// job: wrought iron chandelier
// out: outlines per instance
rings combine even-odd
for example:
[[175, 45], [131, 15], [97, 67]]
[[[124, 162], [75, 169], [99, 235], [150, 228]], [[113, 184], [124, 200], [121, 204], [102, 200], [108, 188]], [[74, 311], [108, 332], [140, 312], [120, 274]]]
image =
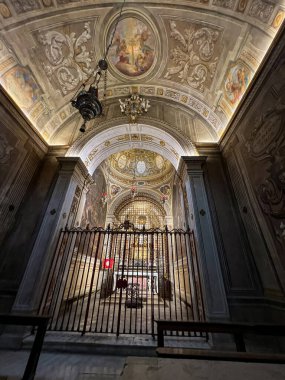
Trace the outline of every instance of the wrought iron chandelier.
[[71, 103], [73, 107], [77, 108], [83, 119], [83, 123], [80, 129], [81, 133], [86, 131], [86, 123], [91, 120], [97, 117], [102, 115], [103, 109], [102, 104], [99, 99], [98, 94], [98, 88], [101, 77], [104, 71], [104, 92], [103, 99], [106, 95], [107, 79], [107, 70], [108, 68], [107, 57], [110, 47], [112, 46], [117, 27], [120, 20], [125, 2], [124, 0], [121, 7], [120, 12], [115, 25], [109, 45], [107, 47], [103, 58], [99, 60], [99, 61], [93, 75], [87, 79], [86, 83], [83, 83], [79, 91], [75, 94], [71, 100]]
[[131, 124], [136, 124], [139, 116], [140, 116], [147, 112], [150, 107], [149, 100], [144, 98], [137, 93], [133, 93], [128, 97], [123, 100], [119, 99], [120, 106], [121, 112], [124, 115], [128, 117], [130, 125]]

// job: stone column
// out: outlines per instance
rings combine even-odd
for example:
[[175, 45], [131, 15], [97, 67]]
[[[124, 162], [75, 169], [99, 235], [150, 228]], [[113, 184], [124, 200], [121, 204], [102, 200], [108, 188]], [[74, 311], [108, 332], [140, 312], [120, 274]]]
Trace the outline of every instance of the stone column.
[[75, 220], [81, 201], [80, 195], [85, 191], [87, 185], [92, 179], [83, 163], [79, 157], [60, 157], [58, 159], [60, 166], [58, 177], [37, 237], [24, 275], [13, 308], [13, 312], [33, 312], [37, 310], [45, 281], [54, 251], [59, 232], [61, 228]]
[[189, 204], [190, 211], [193, 215], [190, 227], [194, 230], [201, 273], [201, 279], [204, 297], [206, 318], [208, 320], [225, 320], [229, 319], [229, 313], [227, 300], [224, 285], [217, 246], [216, 242], [205, 184], [204, 171], [207, 157], [203, 156], [192, 156], [188, 157], [182, 157], [187, 172], [186, 189], [187, 197]]

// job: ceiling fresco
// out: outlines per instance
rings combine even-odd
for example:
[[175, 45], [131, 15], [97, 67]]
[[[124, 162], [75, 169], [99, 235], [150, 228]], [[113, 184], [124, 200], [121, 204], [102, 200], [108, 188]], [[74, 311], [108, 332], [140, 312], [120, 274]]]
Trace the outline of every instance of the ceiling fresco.
[[155, 178], [164, 177], [172, 171], [173, 167], [169, 161], [165, 159], [160, 155], [154, 152], [141, 149], [132, 149], [127, 151], [122, 151], [116, 154], [111, 155], [108, 160], [108, 164], [113, 172], [118, 173], [122, 175], [122, 177], [134, 177], [138, 180], [140, 179], [151, 180]]
[[[107, 91], [103, 118], [89, 124], [89, 130], [93, 129], [95, 135], [102, 128], [112, 128], [125, 122], [119, 112], [118, 99], [129, 95], [134, 89], [150, 99], [151, 107], [148, 114], [141, 121], [143, 135], [145, 125], [156, 126], [174, 137], [176, 133], [190, 143], [218, 142], [254, 76], [284, 19], [285, 11], [284, 0], [273, 1], [263, 0], [202, 0], [194, 2], [176, 1], [153, 1], [126, 2], [108, 57], [110, 66], [107, 77]], [[120, 1], [70, 0], [0, 0], [0, 83], [11, 98], [22, 110], [33, 126], [50, 145], [72, 145], [81, 139], [78, 130], [80, 119], [77, 112], [70, 104], [71, 99], [82, 83], [91, 76], [98, 61], [102, 57], [113, 30], [121, 5]], [[99, 97], [102, 97], [102, 88], [99, 88]], [[121, 136], [126, 132], [123, 127]]]
[[[135, 186], [138, 192], [137, 196], [141, 196], [147, 194], [160, 203], [163, 196], [165, 205], [168, 209], [172, 201], [172, 194], [173, 182], [176, 178], [175, 169], [169, 160], [159, 154], [149, 150], [135, 148], [121, 151], [111, 155], [101, 163], [100, 167], [104, 174], [107, 185], [107, 192], [110, 205], [119, 203], [124, 199], [129, 199], [131, 186]], [[121, 136], [121, 138], [127, 136]]]
[[[114, 42], [109, 53], [109, 58], [113, 66], [121, 73], [129, 77], [135, 77], [147, 73], [151, 68], [157, 55], [155, 38], [154, 33], [151, 28], [146, 22], [134, 17], [125, 17], [118, 24], [114, 38]], [[108, 34], [109, 38], [113, 33], [114, 25]]]

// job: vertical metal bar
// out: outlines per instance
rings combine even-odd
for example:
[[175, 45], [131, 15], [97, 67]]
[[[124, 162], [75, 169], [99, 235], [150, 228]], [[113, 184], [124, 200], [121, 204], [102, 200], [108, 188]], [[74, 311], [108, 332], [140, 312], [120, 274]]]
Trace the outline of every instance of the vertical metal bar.
[[[100, 259], [102, 263], [102, 255], [103, 257], [102, 248], [103, 243], [104, 245], [105, 235], [105, 230], [98, 229], [99, 233], [98, 239], [97, 242], [97, 249], [95, 266], [95, 270], [96, 270], [98, 266], [98, 271], [96, 284], [94, 296], [94, 301], [92, 309], [92, 313], [91, 322], [89, 330], [90, 332], [92, 329], [92, 327], [94, 316], [95, 309], [97, 314], [96, 316], [96, 320], [95, 327], [93, 332], [97, 332], [97, 322], [98, 320], [100, 301], [98, 305], [96, 304], [97, 298], [97, 294], [99, 293], [98, 288], [98, 284], [100, 287], [100, 281], [102, 284], [101, 277], [102, 266], [100, 263]], [[102, 240], [101, 241], [101, 236], [103, 236]], [[97, 310], [96, 311], [96, 306], [98, 306]]]
[[[83, 246], [83, 255], [85, 252], [85, 258], [82, 270], [81, 278], [78, 298], [79, 296], [79, 302], [81, 302], [81, 308], [79, 314], [77, 326], [77, 331], [80, 331], [80, 323], [82, 315], [84, 303], [84, 300], [86, 296], [86, 282], [88, 278], [88, 274], [90, 266], [89, 264], [88, 268], [87, 265], [88, 249], [91, 238], [91, 233], [89, 230], [86, 235], [86, 238], [85, 243]], [[83, 286], [86, 268], [87, 270], [87, 275], [85, 283], [85, 286]], [[82, 266], [82, 262], [80, 265], [80, 270]], [[84, 290], [82, 295], [81, 293], [84, 287]], [[86, 242], [87, 239], [87, 244]], [[90, 260], [89, 263], [90, 264]]]
[[[177, 244], [182, 242], [178, 241], [178, 237], [180, 240], [181, 231], [175, 233], [175, 242], [176, 260], [176, 265], [178, 276], [177, 274], [178, 282], [179, 297], [180, 307], [180, 314], [182, 321], [183, 319], [182, 309], [181, 292], [181, 287], [180, 283], [181, 279], [180, 278], [180, 272], [178, 256], [178, 252], [180, 251], [180, 256], [182, 255], [181, 248], [181, 244]], [[178, 245], [180, 246], [180, 250], [178, 249]], [[183, 333], [182, 335], [184, 335]]]
[[155, 288], [154, 269], [154, 232], [152, 232], [151, 237], [151, 279], [151, 327], [152, 337], [155, 338], [154, 325], [154, 294]]
[[[126, 251], [125, 255], [125, 259], [127, 254], [127, 282], [129, 285], [129, 262], [130, 248], [131, 232], [130, 232], [125, 236], [127, 236], [128, 242], [128, 255]], [[125, 311], [124, 312], [124, 321], [123, 332], [124, 334], [126, 330], [127, 310], [127, 306], [126, 302], [128, 301], [127, 294], [128, 296], [128, 287], [126, 290]]]
[[[197, 291], [197, 289], [195, 283], [195, 276], [193, 264], [193, 252], [191, 244], [189, 231], [187, 231], [185, 235], [186, 240], [186, 244], [187, 254], [186, 256], [189, 270], [191, 271], [189, 278], [189, 284], [191, 297], [191, 301], [193, 320], [195, 321], [199, 321], [198, 298]], [[196, 332], [194, 332], [194, 336], [198, 336]], [[192, 334], [191, 332], [190, 335]]]
[[119, 234], [119, 232], [115, 232], [116, 236], [116, 240], [114, 256], [116, 261], [118, 264], [118, 265], [115, 287], [115, 296], [114, 305], [112, 322], [111, 331], [113, 334], [114, 330], [114, 324], [116, 311], [117, 299], [117, 291], [118, 293], [117, 285], [117, 281], [120, 274], [120, 263], [121, 251], [119, 248], [119, 254], [117, 254], [117, 250], [119, 243], [121, 247], [121, 241], [120, 237], [118, 240]]
[[156, 235], [156, 250], [155, 255], [156, 253], [157, 266], [158, 280], [157, 278], [158, 284], [157, 283], [158, 289], [158, 319], [160, 319], [160, 307], [161, 289], [161, 280], [162, 282], [161, 276], [160, 259], [158, 252], [160, 252], [161, 254], [162, 248], [160, 251], [159, 237], [160, 235], [158, 231], [157, 230], [155, 237]]
[[[85, 332], [85, 329], [84, 324], [85, 326], [86, 314], [88, 317], [88, 312], [87, 310], [89, 294], [88, 289], [88, 282], [90, 274], [90, 270], [91, 266], [93, 249], [94, 249], [95, 235], [94, 231], [90, 231], [90, 237], [89, 243], [87, 249], [86, 255], [89, 259], [87, 273], [85, 283], [84, 292], [84, 296], [82, 300], [81, 312], [80, 315], [79, 324], [81, 327], [81, 318], [83, 313], [84, 307], [84, 301], [87, 296], [87, 304], [85, 308], [85, 315], [82, 330], [82, 336]], [[93, 272], [93, 268], [91, 271], [91, 278], [92, 280]], [[91, 279], [90, 281], [90, 287], [91, 285]], [[91, 240], [92, 242], [91, 244], [90, 242]], [[90, 239], [93, 238], [92, 240]]]
[[[114, 261], [116, 260], [115, 255], [115, 251], [113, 255], [113, 251], [114, 239], [115, 237], [115, 240], [117, 235], [114, 237], [114, 233], [111, 229], [110, 233], [111, 233], [110, 249], [109, 247], [110, 255], [109, 253], [110, 258], [114, 260], [113, 262], [112, 275], [111, 284], [112, 282], [112, 292], [113, 294], [114, 282], [114, 274], [116, 262]], [[112, 293], [110, 296], [108, 308], [107, 319], [106, 329], [105, 331], [106, 333], [109, 332], [109, 319], [111, 306], [112, 300]], [[116, 240], [115, 241], [115, 248], [116, 246]]]
[[[74, 274], [76, 266], [74, 263], [74, 266], [72, 275], [70, 275], [70, 271], [73, 259], [74, 251], [76, 247], [76, 244], [77, 238], [80, 243], [81, 232], [81, 230], [79, 235], [76, 231], [72, 231], [70, 232], [71, 240], [73, 239], [72, 235], [76, 236], [75, 237], [75, 242], [71, 255], [70, 265], [68, 269], [68, 274], [66, 283], [64, 287], [64, 292], [62, 293], [65, 293], [65, 288], [69, 278], [70, 276], [70, 281], [69, 288], [67, 294], [67, 299], [62, 315], [62, 319], [60, 327], [60, 330], [64, 330], [63, 326], [66, 313], [67, 309], [68, 311], [69, 304], [70, 292], [72, 287]], [[71, 309], [69, 314], [68, 321], [66, 327], [67, 330], [71, 313]], [[76, 263], [79, 251], [77, 250], [75, 261], [75, 263]]]
[[[84, 324], [82, 334], [85, 334], [86, 330], [89, 313], [90, 306], [92, 293], [94, 279], [95, 277], [96, 268], [96, 264], [99, 248], [101, 236], [101, 231], [99, 231], [98, 234], [99, 234], [97, 244], [94, 260], [94, 264], [92, 274], [90, 285], [89, 293], [88, 298], [87, 305], [86, 309], [85, 316]], [[96, 231], [93, 232], [94, 236], [93, 249], [96, 239]], [[92, 324], [92, 319], [91, 318], [90, 329]], [[92, 257], [92, 251], [91, 253], [91, 257]], [[91, 263], [91, 258], [90, 260]]]
[[160, 323], [157, 323], [157, 327], [158, 339], [158, 347], [164, 347], [164, 330]]
[[[117, 251], [117, 246], [119, 250], [119, 255], [117, 255], [117, 252], [115, 252], [115, 255], [118, 256], [118, 268], [116, 281], [118, 279], [120, 275], [120, 269], [121, 255], [122, 233], [117, 232], [117, 236], [119, 237], [119, 245], [117, 241], [116, 248]], [[115, 293], [114, 309], [113, 314], [112, 327], [111, 332], [114, 332], [114, 327], [116, 311], [117, 301], [117, 293], [118, 291], [117, 284], [116, 282]]]
[[[58, 260], [56, 260], [56, 266], [55, 266], [52, 274], [51, 275], [51, 280], [50, 287], [51, 289], [53, 285], [53, 290], [51, 293], [50, 302], [48, 310], [46, 314], [52, 316], [50, 320], [48, 328], [51, 329], [55, 314], [57, 302], [57, 298], [60, 291], [59, 283], [61, 273], [63, 276], [63, 271], [62, 266], [63, 268], [64, 257], [67, 261], [68, 254], [68, 250], [66, 250], [66, 246], [69, 241], [71, 245], [72, 238], [70, 234], [66, 229], [65, 232], [66, 239], [63, 239], [60, 247], [58, 253]], [[49, 295], [49, 290], [48, 293]]]
[[[137, 252], [137, 273], [136, 280], [138, 284], [138, 272], [139, 256], [139, 242], [140, 236], [138, 231], [137, 233], [138, 237]], [[135, 333], [137, 333], [138, 317], [137, 319], [138, 309], [136, 306], [135, 311], [136, 309], [135, 316]], [[135, 253], [135, 250], [134, 251]]]
[[[133, 237], [133, 245], [130, 246], [133, 246], [132, 255], [132, 265], [131, 269], [132, 273], [132, 278], [131, 285], [133, 290], [134, 278], [134, 273], [135, 269], [134, 265], [135, 249], [135, 231], [134, 231], [131, 236]], [[130, 311], [130, 327], [129, 332], [131, 335], [132, 329], [132, 317], [133, 309], [131, 306]], [[136, 325], [136, 321], [135, 319], [135, 323]], [[132, 302], [132, 297], [131, 300]], [[135, 332], [135, 329], [134, 330]]]
[[81, 279], [79, 289], [79, 293], [76, 297], [76, 290], [80, 274], [81, 264], [82, 266], [82, 261], [84, 250], [85, 242], [87, 237], [87, 233], [85, 230], [81, 235], [81, 239], [83, 236], [83, 241], [82, 246], [80, 243], [79, 247], [81, 247], [81, 251], [80, 260], [79, 266], [76, 279], [73, 297], [73, 299], [76, 298], [76, 303], [73, 320], [72, 324], [71, 331], [75, 331], [74, 330], [77, 314], [78, 306], [80, 298], [80, 293], [82, 282], [82, 276]]
[[38, 362], [42, 347], [47, 327], [48, 321], [49, 320], [45, 320], [40, 323], [38, 327], [36, 335], [34, 340], [29, 358], [24, 373], [22, 380], [34, 380], [35, 375]]
[[243, 334], [241, 331], [240, 333], [236, 333], [232, 334], [234, 335], [235, 345], [236, 343], [236, 348], [237, 352], [246, 352], [246, 348], [245, 343], [243, 338]]
[[[100, 332], [104, 331], [103, 330], [103, 325], [105, 312], [106, 298], [107, 295], [105, 292], [104, 296], [104, 300], [102, 314], [101, 323]], [[110, 235], [110, 232], [108, 228], [107, 233], [107, 248], [109, 244]], [[109, 270], [111, 269], [107, 269], [106, 271], [107, 277], [107, 286], [109, 286]], [[107, 258], [108, 250], [106, 248], [105, 253], [105, 261]], [[104, 247], [106, 246], [104, 242]], [[110, 297], [110, 296], [111, 295], [107, 296]], [[106, 290], [104, 291], [106, 292]], [[108, 292], [108, 289], [107, 290]]]
[[199, 316], [201, 321], [205, 320], [205, 313], [203, 296], [201, 284], [201, 280], [199, 264], [197, 256], [197, 252], [196, 247], [194, 235], [192, 231], [190, 233], [190, 240], [191, 238], [193, 252], [192, 253], [194, 260], [194, 271], [196, 268], [196, 271], [197, 281], [195, 282], [197, 290], [198, 296], [198, 302], [202, 304], [200, 308], [198, 306]]
[[61, 228], [56, 245], [56, 248], [54, 253], [48, 270], [48, 274], [46, 278], [45, 284], [43, 288], [43, 291], [38, 310], [38, 314], [45, 314], [45, 312], [46, 302], [48, 298], [51, 285], [52, 282], [53, 272], [55, 270], [57, 261], [59, 257], [60, 248], [62, 244], [63, 239], [65, 231]]
[[149, 265], [149, 238], [148, 240], [149, 233], [146, 233], [146, 256], [147, 254], [146, 261], [146, 329], [145, 333], [148, 334], [148, 304], [149, 292], [151, 295], [151, 280], [149, 277], [148, 269]]
[[142, 286], [140, 292], [141, 303], [140, 318], [140, 334], [142, 334], [142, 330], [143, 316], [143, 285], [144, 275], [143, 277], [144, 272], [143, 267], [144, 267], [143, 263], [144, 247], [144, 232], [139, 231], [142, 238], [142, 251], [141, 256], [142, 254], [141, 261], [141, 280]]
[[161, 264], [163, 272], [162, 274], [163, 276], [163, 281], [162, 279], [163, 285], [163, 305], [164, 315], [164, 319], [166, 319], [166, 303], [165, 299], [166, 287], [165, 277], [164, 266], [164, 260], [165, 250], [164, 248], [165, 244], [164, 237], [165, 237], [163, 232], [161, 232], [160, 237], [161, 235], [162, 248], [161, 252], [162, 254], [161, 256], [162, 262]]
[[54, 265], [52, 265], [48, 275], [48, 280], [46, 284], [46, 288], [48, 283], [49, 284], [45, 296], [43, 297], [41, 310], [40, 312], [41, 314], [52, 315], [51, 309], [54, 304], [54, 299], [56, 288], [56, 283], [58, 274], [60, 270], [61, 265], [62, 257], [61, 253], [65, 244], [66, 244], [66, 240], [68, 240], [68, 232], [65, 230], [63, 233], [62, 239], [60, 242], [59, 246], [56, 247], [56, 251], [54, 257]]
[[75, 239], [74, 239], [73, 232], [72, 234], [70, 230], [69, 233], [69, 237], [70, 245], [65, 250], [65, 252], [62, 258], [61, 267], [60, 272], [61, 270], [61, 279], [59, 274], [60, 281], [57, 281], [58, 285], [58, 291], [57, 296], [55, 302], [55, 307], [54, 312], [51, 323], [53, 322], [53, 318], [55, 317], [56, 313], [58, 313], [55, 323], [54, 328], [52, 329], [57, 330], [57, 326], [59, 318], [61, 303], [61, 301], [59, 301], [60, 297], [60, 293], [62, 292], [62, 298], [64, 294], [62, 290], [65, 286], [64, 281], [65, 276], [66, 276], [68, 265], [67, 263], [71, 261], [70, 248], [74, 240], [76, 241], [76, 236]]
[[[104, 238], [102, 242], [102, 247], [100, 260], [101, 260], [99, 272], [98, 280], [97, 285], [100, 280], [100, 287], [98, 293], [100, 292], [98, 299], [98, 304], [96, 321], [95, 330], [96, 332], [100, 332], [98, 323], [100, 319], [100, 315], [102, 314], [101, 305], [102, 292], [104, 284], [106, 270], [107, 269], [103, 268], [103, 263], [105, 259], [106, 261], [106, 252], [104, 252], [104, 245], [106, 237], [106, 230], [104, 230]], [[100, 274], [100, 270], [101, 272], [101, 277]], [[97, 296], [96, 294], [96, 298], [97, 300]]]
[[[184, 253], [187, 257], [187, 252], [184, 250], [186, 249], [185, 244], [185, 231], [183, 234], [181, 231], [180, 236], [181, 252], [181, 259], [183, 271], [183, 281], [184, 291], [185, 303], [187, 320], [189, 321], [190, 320], [189, 315], [188, 307], [187, 290], [185, 278], [185, 269], [186, 271], [186, 277], [189, 277], [190, 275], [188, 266], [185, 267], [184, 262]], [[181, 239], [181, 237], [182, 235], [184, 239]], [[184, 241], [184, 245], [183, 243]], [[190, 289], [189, 290], [190, 292]]]
[[[116, 334], [118, 338], [120, 331], [120, 325], [121, 319], [120, 321], [122, 302], [122, 289], [121, 287], [120, 292], [119, 306], [118, 313], [117, 327], [117, 331]], [[124, 278], [124, 273], [125, 257], [126, 247], [127, 233], [125, 230], [124, 237], [124, 243], [123, 254], [123, 258], [122, 263], [123, 261], [122, 272], [122, 278]]]
[[[173, 284], [173, 292], [174, 302], [173, 302], [175, 310], [175, 318], [177, 321], [177, 299], [176, 288], [175, 273], [175, 269], [174, 267], [175, 263], [174, 256], [174, 252], [173, 241], [172, 240], [174, 236], [175, 242], [176, 245], [176, 234], [172, 233], [170, 233], [170, 240], [171, 244], [170, 248], [171, 252], [171, 263], [170, 265], [170, 260], [168, 260], [168, 265], [170, 266], [171, 264], [172, 268]], [[172, 318], [171, 319], [172, 300], [170, 300], [170, 301], [170, 321]], [[168, 247], [168, 237], [167, 239], [167, 249]], [[167, 251], [169, 252], [168, 248]]]
[[[68, 274], [66, 284], [68, 283], [68, 279], [70, 274], [70, 267], [71, 267], [74, 255], [75, 249], [77, 249], [75, 256], [73, 271], [70, 281], [69, 291], [71, 290], [71, 293], [69, 293], [68, 294], [68, 299], [65, 306], [64, 314], [65, 314], [67, 307], [68, 315], [68, 319], [65, 328], [65, 330], [69, 331], [69, 324], [73, 316], [72, 314], [73, 308], [73, 304], [75, 297], [76, 290], [79, 272], [81, 267], [77, 265], [78, 261], [78, 258], [80, 254], [80, 250], [79, 248], [81, 244], [82, 236], [83, 231], [71, 231], [71, 234], [76, 234], [76, 237], [74, 245], [72, 251], [71, 256], [70, 265], [68, 269]], [[61, 328], [63, 328], [64, 319], [65, 315], [64, 316], [63, 314], [62, 324]], [[72, 293], [71, 297], [70, 295]], [[74, 274], [77, 273], [76, 275]]]

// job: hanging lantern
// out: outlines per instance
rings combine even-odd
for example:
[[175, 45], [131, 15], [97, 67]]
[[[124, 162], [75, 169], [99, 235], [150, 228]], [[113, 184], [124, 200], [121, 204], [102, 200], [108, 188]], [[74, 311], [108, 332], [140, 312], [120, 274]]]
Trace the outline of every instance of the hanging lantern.
[[98, 91], [99, 83], [101, 78], [102, 72], [105, 72], [104, 79], [104, 93], [103, 98], [105, 99], [106, 94], [107, 80], [107, 74], [108, 64], [106, 59], [110, 48], [113, 44], [114, 39], [119, 21], [121, 18], [124, 5], [126, 0], [123, 0], [120, 10], [120, 12], [115, 25], [110, 42], [109, 43], [106, 48], [105, 53], [103, 58], [99, 60], [95, 72], [88, 78], [86, 82], [82, 84], [81, 89], [75, 94], [71, 100], [71, 105], [76, 108], [77, 108], [83, 119], [83, 123], [81, 127], [80, 126], [80, 131], [84, 133], [86, 130], [86, 123], [91, 120], [101, 115], [102, 115], [103, 109], [102, 105], [98, 97]]
[[85, 132], [86, 128], [86, 122], [102, 114], [102, 105], [98, 98], [98, 88], [91, 85], [88, 91], [84, 89], [78, 94], [77, 98], [71, 101], [72, 106], [78, 109], [84, 121], [84, 122], [80, 128], [80, 132]]

